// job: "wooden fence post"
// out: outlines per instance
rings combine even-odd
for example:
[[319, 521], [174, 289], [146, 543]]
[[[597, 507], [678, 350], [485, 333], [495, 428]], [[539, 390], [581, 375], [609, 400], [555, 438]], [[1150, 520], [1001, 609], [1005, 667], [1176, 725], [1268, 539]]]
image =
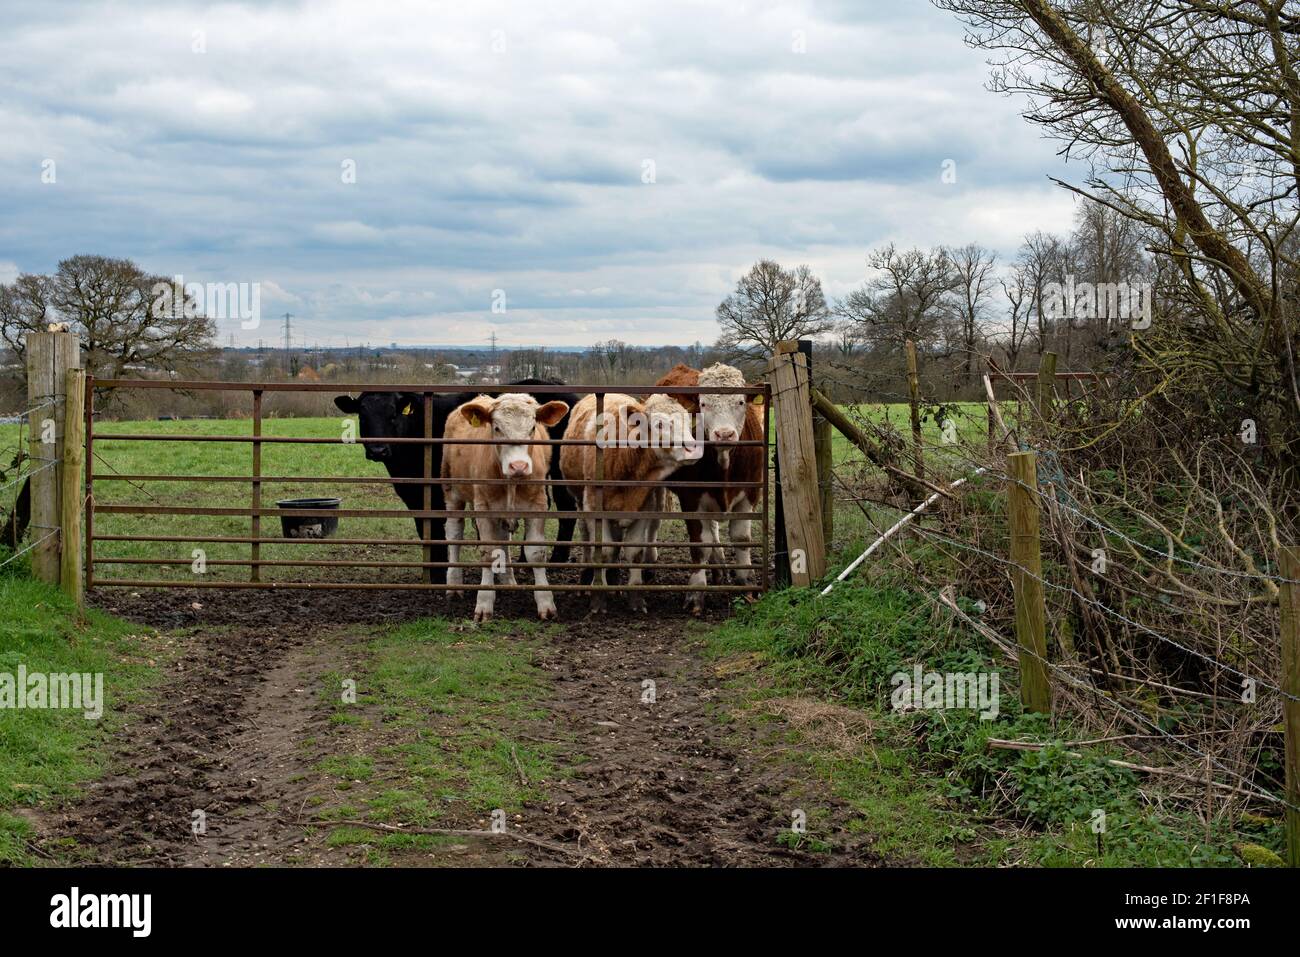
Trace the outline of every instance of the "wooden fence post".
[[[823, 540], [829, 547], [833, 541], [834, 509], [833, 475], [833, 436], [831, 423], [823, 416], [815, 412], [813, 420], [816, 467], [822, 519]], [[816, 391], [812, 359], [813, 353], [813, 340], [801, 339], [799, 343], [800, 351], [807, 359], [810, 394]]]
[[82, 475], [85, 459], [85, 372], [80, 369], [68, 370], [66, 378], [64, 425], [62, 448], [61, 479], [60, 566], [61, 588], [75, 603], [79, 610], [85, 607], [83, 518], [85, 502]]
[[830, 422], [819, 414], [814, 420], [814, 436], [817, 478], [820, 497], [822, 530], [824, 542], [828, 544], [833, 543], [834, 514], [833, 465], [833, 428]]
[[1289, 867], [1300, 867], [1300, 812], [1294, 809], [1300, 806], [1300, 701], [1295, 700], [1300, 694], [1300, 584], [1295, 584], [1300, 578], [1300, 546], [1288, 546], [1281, 550], [1280, 573], [1287, 580], [1280, 589], [1282, 690], [1293, 698], [1283, 698], [1285, 765], [1285, 798], [1289, 805], [1285, 812], [1287, 843], [1287, 862]]
[[910, 398], [909, 402], [912, 434], [913, 438], [913, 471], [919, 479], [925, 479], [923, 445], [920, 418], [920, 395], [917, 357], [915, 343], [909, 339], [905, 344]]
[[1037, 409], [1039, 417], [1044, 425], [1051, 421], [1054, 407], [1057, 354], [1053, 352], [1045, 352], [1041, 358], [1037, 381]]
[[79, 341], [74, 334], [63, 332], [29, 333], [25, 342], [29, 405], [32, 409], [29, 420], [29, 453], [32, 465], [29, 483], [31, 506], [31, 541], [40, 543], [31, 551], [31, 567], [36, 578], [50, 584], [58, 584], [60, 580], [59, 524], [61, 520], [61, 487], [60, 438], [63, 431], [67, 372], [79, 365]]
[[1046, 659], [1046, 615], [1043, 587], [1039, 527], [1039, 508], [1036, 472], [1036, 453], [1027, 451], [1008, 454], [1008, 515], [1012, 577], [1015, 601], [1015, 632], [1020, 648], [1021, 700], [1026, 711], [1051, 714], [1051, 695]]
[[807, 586], [824, 575], [826, 557], [817, 484], [816, 460], [810, 389], [806, 357], [795, 342], [780, 342], [769, 366], [773, 391], [773, 413], [777, 431], [777, 446], [780, 463], [780, 489], [786, 528], [787, 548], [791, 556], [791, 581], [798, 586]]

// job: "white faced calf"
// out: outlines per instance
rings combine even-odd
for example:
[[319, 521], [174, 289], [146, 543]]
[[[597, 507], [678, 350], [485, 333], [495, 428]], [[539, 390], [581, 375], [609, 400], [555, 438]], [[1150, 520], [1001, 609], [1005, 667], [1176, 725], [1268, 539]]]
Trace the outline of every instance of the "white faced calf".
[[[499, 444], [469, 445], [447, 444], [442, 457], [442, 477], [454, 479], [510, 479], [509, 484], [451, 484], [445, 492], [447, 510], [462, 510], [471, 502], [475, 511], [521, 511], [529, 513], [525, 520], [525, 541], [542, 541], [548, 505], [546, 487], [540, 482], [546, 478], [550, 462], [550, 446], [531, 443], [549, 439], [546, 427], [558, 423], [568, 411], [567, 403], [555, 400], [540, 406], [530, 395], [509, 393], [492, 399], [483, 395], [458, 407], [448, 418], [444, 438], [506, 440]], [[506, 584], [517, 584], [509, 562], [507, 541], [513, 533], [516, 519], [474, 517], [479, 541], [503, 543], [485, 547], [491, 560], [484, 564], [474, 617], [476, 622], [491, 619], [495, 604], [494, 577], [500, 575]], [[534, 567], [537, 613], [543, 621], [558, 616], [544, 567]], [[458, 563], [464, 531], [464, 518], [447, 518], [446, 525], [450, 563]], [[541, 545], [525, 545], [526, 562], [539, 565], [545, 562], [546, 548]], [[456, 567], [448, 569], [447, 584], [463, 584], [463, 569]]]
[[[743, 394], [725, 394], [703, 393], [698, 395], [699, 424], [706, 440], [713, 443], [731, 443], [741, 439], [748, 410], [749, 398]], [[719, 363], [702, 370], [698, 376], [698, 385], [702, 387], [743, 387], [747, 384], [742, 373], [734, 367]], [[724, 444], [715, 446], [718, 464], [725, 471], [729, 466], [733, 449]]]

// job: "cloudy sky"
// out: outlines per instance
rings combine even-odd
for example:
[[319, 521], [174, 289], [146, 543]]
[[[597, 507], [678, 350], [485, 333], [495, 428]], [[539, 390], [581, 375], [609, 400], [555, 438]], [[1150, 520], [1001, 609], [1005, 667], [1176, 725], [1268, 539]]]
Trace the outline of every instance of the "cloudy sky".
[[[1052, 145], [1019, 118], [1015, 102], [987, 92], [984, 55], [963, 45], [961, 25], [923, 0], [814, 3], [409, 2], [75, 3], [53, 1], [8, 6], [0, 54], [0, 282], [22, 271], [51, 271], [62, 257], [84, 252], [132, 258], [151, 271], [196, 282], [260, 282], [263, 325], [251, 331], [223, 322], [221, 339], [274, 341], [285, 310], [305, 343], [481, 344], [495, 330], [502, 345], [581, 345], [614, 336], [637, 344], [687, 343], [715, 338], [714, 306], [759, 257], [812, 265], [832, 298], [863, 282], [867, 249], [885, 242], [926, 245], [978, 241], [1010, 254], [1028, 230], [1068, 230], [1073, 204], [1046, 176], [1065, 170]], [[492, 312], [494, 289], [504, 292], [505, 312]], [[942, 180], [946, 160], [955, 163], [956, 183]]]

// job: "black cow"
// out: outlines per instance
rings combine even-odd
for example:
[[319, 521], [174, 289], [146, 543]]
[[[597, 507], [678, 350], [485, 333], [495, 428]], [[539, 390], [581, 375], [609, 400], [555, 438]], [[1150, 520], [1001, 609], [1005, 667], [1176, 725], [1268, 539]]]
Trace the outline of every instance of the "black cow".
[[[335, 397], [335, 406], [346, 414], [357, 414], [362, 438], [422, 438], [424, 434], [424, 395], [416, 392], [366, 392], [355, 398], [345, 395]], [[424, 445], [413, 443], [387, 443], [365, 442], [365, 458], [383, 463], [391, 478], [421, 478], [424, 474]], [[567, 562], [576, 521], [577, 504], [566, 486], [551, 486], [557, 510], [569, 516], [560, 518], [558, 540], [563, 543], [553, 548], [550, 562]], [[448, 414], [480, 394], [508, 391], [499, 387], [478, 392], [436, 393], [432, 396], [433, 436], [442, 437]], [[424, 510], [424, 483], [394, 483], [394, 490], [409, 510]], [[439, 483], [431, 486], [431, 510], [445, 510], [444, 488]], [[575, 394], [547, 394], [535, 396], [542, 403], [556, 399], [575, 405], [580, 397]], [[431, 539], [445, 540], [445, 519], [431, 519]], [[434, 443], [431, 474], [437, 477], [441, 472], [442, 446]], [[531, 378], [506, 385], [563, 385], [562, 380]], [[431, 561], [444, 563], [448, 560], [446, 544], [431, 546]], [[559, 446], [552, 446], [549, 478], [559, 478]], [[567, 415], [548, 432], [553, 439], [562, 439], [568, 419]], [[434, 582], [445, 582], [445, 568], [435, 568], [431, 570]], [[424, 537], [423, 519], [415, 520], [418, 537]]]

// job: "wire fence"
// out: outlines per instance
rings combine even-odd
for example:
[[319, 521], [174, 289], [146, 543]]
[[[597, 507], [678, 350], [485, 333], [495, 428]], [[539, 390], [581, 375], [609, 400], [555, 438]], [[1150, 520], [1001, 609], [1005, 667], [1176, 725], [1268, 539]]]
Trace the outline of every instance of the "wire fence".
[[23, 493], [32, 478], [57, 468], [61, 461], [55, 445], [53, 454], [46, 456], [32, 454], [27, 437], [29, 424], [37, 414], [47, 409], [58, 409], [61, 399], [55, 395], [33, 396], [36, 403], [21, 411], [0, 416], [0, 423], [16, 427], [12, 443], [0, 443], [0, 548], [9, 552], [0, 561], [0, 569], [10, 565], [58, 535], [60, 530], [32, 524], [20, 514]]
[[[1275, 558], [1280, 546], [1275, 528], [1237, 538], [1235, 521], [1247, 530], [1256, 525], [1210, 502], [1208, 526], [1219, 534], [1192, 535], [1184, 530], [1198, 523], [1184, 515], [1181, 529], [1145, 505], [1097, 488], [1073, 444], [1055, 441], [1027, 389], [1016, 383], [1015, 399], [998, 401], [1006, 430], [996, 429], [991, 409], [974, 412], [970, 404], [920, 399], [916, 406], [926, 425], [921, 436], [913, 435], [908, 407], [915, 401], [904, 373], [866, 372], [819, 358], [812, 377], [842, 395], [871, 397], [840, 408], [899, 463], [924, 462], [926, 480], [939, 487], [963, 478], [967, 486], [909, 524], [863, 572], [878, 577], [906, 573], [934, 605], [999, 645], [1000, 653], [1018, 663], [1020, 654], [1040, 661], [1059, 693], [1070, 697], [1072, 721], [1105, 726], [1121, 721], [1142, 734], [1122, 737], [1131, 749], [1161, 747], [1172, 767], [1141, 769], [1295, 811], [1264, 752], [1279, 755], [1281, 707], [1300, 700], [1282, 686], [1276, 611], [1279, 588], [1299, 583], [1282, 575]], [[895, 481], [850, 441], [821, 487], [836, 498], [839, 514], [855, 516], [848, 537], [855, 540], [863, 528], [881, 545], [882, 530], [916, 505], [915, 492]], [[1011, 630], [1013, 579], [1033, 579], [1046, 590], [1051, 608], [1046, 656], [997, 634]], [[1005, 492], [1014, 485], [1032, 494], [1041, 505], [1043, 569], [1037, 572], [1012, 558]], [[1033, 488], [1007, 472], [1002, 456], [1013, 449], [1036, 452], [1039, 484]], [[1198, 462], [1214, 453], [1214, 439], [1188, 441], [1187, 456]], [[1089, 642], [1086, 648], [1064, 647], [1064, 621]], [[968, 614], [947, 597], [956, 592], [982, 611]], [[903, 406], [902, 428], [895, 424], [886, 402]], [[971, 419], [989, 419], [976, 438]], [[1103, 574], [1092, 566], [1101, 554]]]

